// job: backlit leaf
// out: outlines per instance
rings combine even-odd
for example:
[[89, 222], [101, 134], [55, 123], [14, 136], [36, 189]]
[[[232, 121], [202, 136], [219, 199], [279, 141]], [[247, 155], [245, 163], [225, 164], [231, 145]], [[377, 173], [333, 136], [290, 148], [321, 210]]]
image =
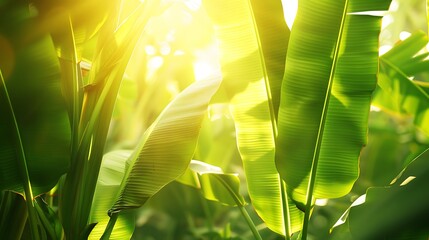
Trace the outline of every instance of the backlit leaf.
[[143, 205], [147, 200], [164, 186], [178, 177], [185, 171], [191, 160], [194, 153], [201, 124], [209, 102], [221, 83], [220, 77], [207, 79], [196, 82], [191, 85], [182, 92], [168, 105], [149, 129], [145, 133], [130, 159], [130, 167], [126, 173], [121, 186], [121, 192], [118, 199], [111, 209], [111, 213], [119, 212], [125, 209], [137, 208]]

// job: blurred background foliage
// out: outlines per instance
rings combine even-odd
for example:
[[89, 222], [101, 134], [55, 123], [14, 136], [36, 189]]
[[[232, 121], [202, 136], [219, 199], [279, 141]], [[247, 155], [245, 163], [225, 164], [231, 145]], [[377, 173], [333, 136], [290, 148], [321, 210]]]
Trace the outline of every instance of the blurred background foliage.
[[[169, 102], [191, 82], [200, 80], [214, 72], [220, 71], [216, 42], [212, 24], [199, 0], [180, 1], [162, 0], [168, 8], [157, 16], [151, 19], [139, 41], [126, 70], [114, 111], [105, 152], [109, 152], [118, 149], [134, 149], [140, 137]], [[353, 201], [366, 192], [368, 187], [388, 185], [412, 159], [429, 146], [429, 137], [415, 127], [413, 116], [407, 115], [392, 114], [374, 106], [370, 114], [367, 146], [362, 151], [360, 162], [360, 176], [353, 189], [347, 196], [338, 199], [326, 200], [318, 200], [310, 224], [310, 239], [329, 239], [330, 229], [347, 209]], [[237, 208], [206, 200], [199, 190], [173, 181], [165, 187], [145, 204], [138, 212], [133, 239], [252, 239], [252, 234], [242, 216]], [[204, 120], [194, 159], [218, 166], [226, 173], [238, 173], [241, 181], [240, 190], [246, 202], [250, 202], [248, 195], [240, 157], [236, 146], [234, 123], [227, 104], [222, 101], [223, 97], [221, 92], [217, 97], [218, 101], [210, 106], [208, 114]], [[418, 30], [428, 33], [426, 1], [418, 0], [393, 0], [389, 11], [383, 19], [383, 27], [380, 37], [380, 54], [384, 53]], [[83, 17], [77, 13], [86, 12], [79, 9], [75, 10], [74, 18], [86, 20], [82, 26], [76, 20], [75, 33], [79, 59], [82, 69], [90, 69], [92, 56], [98, 38], [103, 37], [102, 33], [97, 31], [106, 17], [103, 13], [108, 9], [121, 7], [108, 4], [96, 4], [96, 0], [91, 0], [84, 4], [77, 5], [86, 9], [97, 8], [90, 17]], [[52, 18], [63, 8], [71, 7], [74, 1], [63, 1], [57, 5], [51, 5], [51, 1], [35, 1], [39, 9], [43, 9], [40, 25], [55, 24]], [[262, 238], [267, 240], [282, 239], [282, 237], [268, 229], [248, 204], [246, 208], [260, 231]], [[418, 73], [414, 78], [423, 82], [429, 82], [429, 71]], [[0, 57], [0, 64], [7, 65], [6, 61], [9, 57], [5, 51]], [[122, 9], [124, 17], [133, 10], [130, 3], [127, 9]], [[333, 236], [343, 240], [341, 233]], [[88, 85], [88, 77], [83, 71], [85, 80]], [[49, 7], [41, 7], [49, 3]]]
[[[173, 3], [164, 13], [154, 18], [150, 23], [142, 37], [127, 69], [116, 106], [109, 136], [108, 149], [112, 150], [116, 149], [133, 148], [138, 138], [174, 96], [186, 87], [190, 82], [201, 79], [214, 71], [218, 71], [216, 45], [211, 24], [199, 1], [171, 1], [165, 1]], [[328, 239], [331, 228], [353, 201], [366, 192], [368, 187], [388, 185], [407, 163], [424, 150], [429, 144], [429, 137], [425, 135], [413, 125], [413, 116], [387, 113], [374, 106], [370, 114], [368, 144], [362, 151], [360, 162], [360, 176], [353, 189], [346, 197], [330, 200], [318, 200], [310, 225], [310, 239]], [[164, 188], [150, 200], [138, 213], [133, 239], [251, 239], [252, 235], [238, 209], [204, 199], [199, 190], [174, 182]], [[204, 122], [195, 155], [195, 159], [219, 166], [226, 172], [238, 173], [241, 179], [241, 193], [249, 203], [241, 161], [236, 147], [234, 124], [227, 105], [220, 101], [210, 106], [209, 113]], [[418, 30], [427, 32], [426, 9], [426, 1], [416, 0], [394, 0], [389, 11], [383, 18], [383, 27], [380, 37], [380, 54], [387, 52], [401, 40], [405, 39]], [[246, 206], [261, 233], [262, 239], [282, 239], [282, 237], [269, 230], [256, 215], [251, 206]], [[429, 82], [429, 76], [427, 71], [415, 76], [420, 81]], [[90, 42], [85, 47], [92, 48]], [[85, 49], [81, 55], [85, 58]]]

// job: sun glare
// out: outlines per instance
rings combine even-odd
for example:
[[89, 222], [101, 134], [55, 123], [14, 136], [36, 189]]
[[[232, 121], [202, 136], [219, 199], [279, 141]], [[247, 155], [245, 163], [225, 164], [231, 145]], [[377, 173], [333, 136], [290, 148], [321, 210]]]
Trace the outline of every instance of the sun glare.
[[296, 16], [297, 11], [298, 7], [298, 0], [282, 0], [283, 8], [284, 12], [284, 16], [289, 29], [291, 29]]
[[410, 35], [411, 37], [411, 33], [406, 31], [402, 31], [399, 35], [400, 40], [403, 41], [409, 37]]
[[202, 2], [201, 0], [185, 0], [184, 3], [189, 9], [193, 11], [197, 11], [201, 6]]

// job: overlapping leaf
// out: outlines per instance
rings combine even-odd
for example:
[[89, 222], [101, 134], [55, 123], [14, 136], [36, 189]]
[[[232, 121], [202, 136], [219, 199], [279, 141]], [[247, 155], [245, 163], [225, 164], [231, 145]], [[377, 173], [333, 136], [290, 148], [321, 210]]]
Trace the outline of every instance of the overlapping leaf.
[[217, 201], [223, 204], [232, 206], [241, 205], [241, 206], [245, 204], [244, 198], [242, 196], [239, 191], [240, 181], [237, 174], [224, 174], [221, 168], [199, 161], [192, 160], [189, 167], [182, 176], [177, 179], [178, 182], [197, 188], [201, 188], [203, 196], [208, 200]]
[[376, 187], [368, 189], [365, 202], [360, 205], [351, 207], [348, 219], [351, 233], [355, 239], [405, 239], [427, 239], [429, 235], [429, 228], [427, 225], [429, 213], [429, 195], [427, 191], [427, 183], [429, 179], [429, 151], [426, 150], [406, 167], [398, 176], [390, 186], [382, 187]]
[[378, 64], [378, 37], [381, 25], [381, 17], [368, 15], [364, 11], [386, 11], [391, 1], [320, 0], [322, 1], [301, 1], [289, 44], [285, 74], [283, 82], [279, 116], [279, 135], [277, 149], [277, 168], [287, 185], [288, 190], [294, 200], [307, 205], [316, 198], [332, 198], [347, 194], [358, 176], [358, 158], [362, 147], [366, 142], [367, 123], [371, 94], [375, 87]]
[[[126, 168], [126, 161], [130, 156], [132, 152], [130, 151], [121, 150], [121, 151], [110, 152], [104, 155], [102, 164], [100, 171], [91, 211], [90, 222], [97, 224], [91, 232], [88, 239], [100, 239], [106, 227], [109, 220], [107, 213], [111, 206], [114, 204], [116, 195], [119, 193], [120, 187]], [[135, 212], [131, 211], [119, 216], [113, 229], [110, 239], [130, 239], [134, 231], [135, 219]]]
[[429, 136], [429, 95], [417, 82], [410, 79], [423, 71], [428, 71], [429, 61], [425, 59], [428, 54], [418, 54], [420, 50], [426, 46], [428, 39], [425, 33], [421, 32], [417, 32], [397, 45], [387, 53], [381, 56], [378, 86], [374, 95], [373, 105], [374, 105], [388, 112], [395, 114], [413, 116], [415, 126]]
[[[60, 74], [58, 61], [54, 47], [50, 38], [46, 35], [36, 37], [25, 31], [31, 25], [34, 19], [28, 10], [28, 6], [10, 3], [9, 10], [5, 8], [0, 8], [0, 51], [2, 55], [0, 59], [0, 73], [2, 74], [0, 84], [0, 191], [11, 190], [23, 193], [23, 183], [28, 181], [22, 173], [27, 170], [33, 194], [37, 195], [50, 190], [56, 183], [61, 175], [65, 173], [69, 164], [70, 130], [65, 103], [61, 95]], [[22, 147], [18, 143], [18, 137], [22, 138]], [[19, 157], [21, 151], [26, 159]], [[16, 117], [16, 126], [13, 122]]]
[[[283, 216], [282, 192], [281, 181], [275, 167], [274, 159], [276, 127], [276, 105], [278, 105], [279, 87], [282, 78], [288, 37], [289, 32], [284, 21], [280, 1], [266, 1], [258, 3], [258, 1], [212, 1], [206, 0], [204, 4], [215, 26], [215, 33], [219, 43], [219, 49], [221, 53], [221, 64], [225, 88], [231, 99], [231, 108], [236, 127], [238, 148], [242, 159], [248, 185], [248, 189], [252, 202], [253, 207], [269, 228], [281, 234], [286, 234]], [[284, 217], [290, 220], [289, 234], [299, 230], [301, 223], [299, 210], [289, 201], [290, 215]]]
[[185, 172], [193, 156], [203, 118], [209, 102], [221, 83], [220, 77], [195, 82], [178, 95], [164, 110], [153, 124], [145, 133], [138, 147], [134, 152], [130, 159], [130, 167], [126, 173], [121, 186], [121, 192], [118, 199], [109, 211], [112, 213], [119, 212], [125, 209], [137, 208], [143, 205], [147, 200], [164, 186], [178, 177]]

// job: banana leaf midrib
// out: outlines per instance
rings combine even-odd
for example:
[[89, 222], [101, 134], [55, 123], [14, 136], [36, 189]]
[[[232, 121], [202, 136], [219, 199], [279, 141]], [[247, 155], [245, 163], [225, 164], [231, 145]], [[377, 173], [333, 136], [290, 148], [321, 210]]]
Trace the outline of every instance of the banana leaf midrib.
[[[268, 103], [273, 134], [274, 146], [277, 146], [278, 127], [277, 126], [277, 116], [274, 105], [273, 100], [273, 96], [271, 90], [270, 81], [264, 56], [264, 50], [259, 33], [254, 10], [253, 11], [252, 2], [249, 0], [248, 6], [249, 5], [253, 27], [255, 31], [256, 39], [263, 73], [265, 85], [265, 89], [267, 96]], [[281, 194], [281, 199], [280, 199], [283, 212], [283, 222], [286, 239], [289, 239], [292, 234], [291, 218], [290, 214], [289, 200], [286, 189], [286, 185], [279, 175], [278, 177], [280, 196]]]
[[337, 65], [344, 29], [346, 19], [349, 0], [345, 0], [344, 7], [340, 27], [335, 45], [334, 51], [328, 84], [325, 97], [324, 102], [319, 128], [317, 135], [313, 158], [312, 161], [310, 176], [307, 190], [306, 203], [306, 207], [305, 211], [303, 227], [305, 232], [308, 228], [308, 223], [310, 216], [313, 199], [313, 195], [314, 187], [317, 175], [318, 162], [323, 136], [327, 116], [327, 112], [329, 105], [329, 101], [331, 96], [331, 92], [333, 84], [335, 72]]

